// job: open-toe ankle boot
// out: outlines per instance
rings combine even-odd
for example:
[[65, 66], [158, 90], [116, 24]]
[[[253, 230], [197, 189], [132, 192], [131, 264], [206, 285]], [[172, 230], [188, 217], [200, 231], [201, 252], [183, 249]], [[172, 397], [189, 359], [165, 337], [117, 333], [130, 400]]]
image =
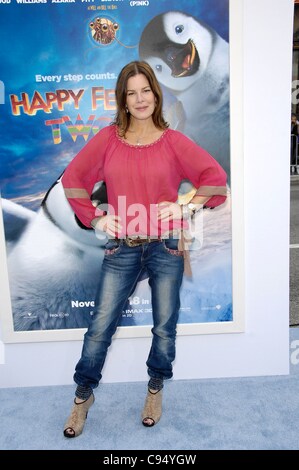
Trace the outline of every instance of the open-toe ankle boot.
[[91, 396], [86, 400], [80, 403], [76, 403], [76, 397], [74, 400], [74, 404], [70, 415], [65, 425], [64, 430], [64, 436], [69, 438], [73, 438], [78, 436], [82, 433], [89, 409], [94, 402], [95, 399], [92, 393]]
[[162, 389], [158, 391], [156, 390], [148, 389], [148, 392], [146, 398], [144, 407], [142, 413], [142, 424], [147, 427], [151, 427], [155, 425], [160, 419], [162, 414]]

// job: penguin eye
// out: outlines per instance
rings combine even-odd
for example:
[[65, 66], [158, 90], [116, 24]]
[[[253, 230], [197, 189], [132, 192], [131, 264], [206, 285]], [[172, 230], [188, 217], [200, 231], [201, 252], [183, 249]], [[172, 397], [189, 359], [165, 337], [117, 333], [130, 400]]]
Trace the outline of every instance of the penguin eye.
[[183, 25], [179, 25], [175, 27], [175, 30], [176, 34], [181, 34], [183, 32], [184, 28], [184, 27]]

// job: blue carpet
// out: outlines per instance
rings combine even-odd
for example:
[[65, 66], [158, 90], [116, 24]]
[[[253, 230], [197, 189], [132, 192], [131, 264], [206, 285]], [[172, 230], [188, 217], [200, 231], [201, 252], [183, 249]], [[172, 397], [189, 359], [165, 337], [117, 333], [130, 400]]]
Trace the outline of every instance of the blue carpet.
[[299, 450], [299, 353], [297, 358], [295, 347], [299, 348], [299, 329], [291, 328], [290, 333], [291, 372], [289, 376], [172, 381], [166, 382], [164, 390], [163, 415], [160, 422], [154, 428], [146, 428], [141, 424], [140, 415], [146, 392], [146, 383], [101, 384], [95, 393], [96, 401], [90, 411], [83, 434], [75, 439], [67, 439], [63, 437], [62, 431], [65, 420], [72, 406], [73, 386], [18, 388], [0, 389], [0, 450], [203, 450]]

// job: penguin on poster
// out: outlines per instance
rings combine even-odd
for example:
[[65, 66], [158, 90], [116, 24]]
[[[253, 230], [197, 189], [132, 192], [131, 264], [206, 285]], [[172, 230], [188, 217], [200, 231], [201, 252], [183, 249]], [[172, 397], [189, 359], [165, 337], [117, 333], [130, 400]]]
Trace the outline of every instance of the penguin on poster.
[[153, 68], [160, 83], [167, 92], [175, 96], [176, 100], [168, 110], [166, 107], [166, 116], [171, 126], [183, 132], [209, 152], [222, 166], [229, 176], [230, 174], [229, 77], [229, 44], [216, 31], [198, 19], [182, 12], [174, 11], [169, 11], [153, 18], [143, 30], [139, 45], [139, 51], [140, 59], [148, 62]]

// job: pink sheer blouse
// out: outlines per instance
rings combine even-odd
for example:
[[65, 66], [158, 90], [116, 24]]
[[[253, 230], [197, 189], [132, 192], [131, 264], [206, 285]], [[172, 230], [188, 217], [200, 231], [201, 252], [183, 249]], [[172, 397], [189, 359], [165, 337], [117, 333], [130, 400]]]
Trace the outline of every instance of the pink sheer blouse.
[[109, 213], [113, 212], [122, 218], [123, 234], [160, 234], [171, 227], [164, 227], [157, 219], [157, 204], [163, 201], [177, 202], [178, 196], [178, 189], [182, 180], [189, 180], [197, 190], [197, 194], [210, 197], [206, 205], [212, 208], [221, 204], [226, 200], [226, 173], [214, 158], [206, 151], [183, 134], [178, 131], [166, 129], [158, 140], [148, 145], [132, 145], [119, 137], [116, 126], [110, 125], [99, 131], [82, 149], [68, 165], [62, 177], [62, 182], [66, 196], [72, 208], [82, 223], [89, 228], [93, 219], [102, 213], [93, 206], [90, 198], [96, 183], [102, 181], [106, 181], [109, 205]]

